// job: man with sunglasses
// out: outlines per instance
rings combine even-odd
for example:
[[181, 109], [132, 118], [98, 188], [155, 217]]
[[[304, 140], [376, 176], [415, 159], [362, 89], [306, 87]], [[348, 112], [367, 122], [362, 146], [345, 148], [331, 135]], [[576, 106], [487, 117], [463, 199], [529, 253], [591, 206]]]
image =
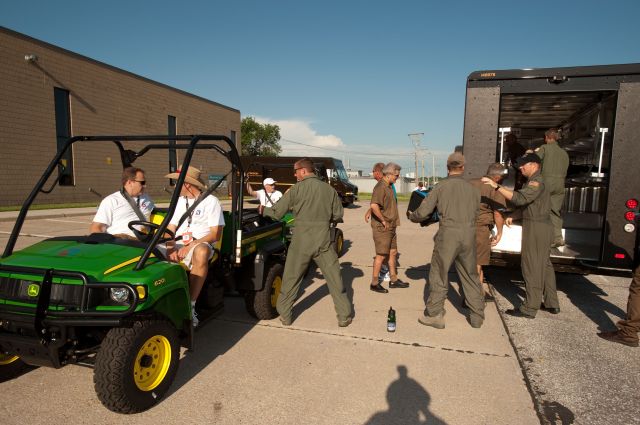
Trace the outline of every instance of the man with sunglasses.
[[134, 234], [128, 226], [129, 222], [142, 220], [142, 216], [146, 220], [148, 220], [154, 207], [153, 201], [144, 193], [146, 184], [144, 170], [134, 167], [126, 167], [122, 173], [122, 188], [118, 191], [104, 198], [101, 203], [90, 227], [90, 233], [108, 233], [114, 235], [135, 238]]
[[278, 295], [276, 307], [283, 325], [287, 326], [292, 323], [292, 309], [299, 292], [300, 285], [312, 259], [317, 264], [326, 280], [329, 292], [333, 300], [339, 327], [347, 327], [352, 322], [352, 307], [342, 280], [337, 254], [331, 243], [330, 232], [330, 223], [341, 221], [343, 216], [343, 207], [337, 192], [328, 184], [324, 182], [315, 174], [312, 159], [304, 158], [294, 163], [294, 174], [297, 181], [274, 206], [265, 208], [264, 215], [279, 220], [290, 210], [295, 216], [295, 228], [290, 246], [288, 250], [281, 289]]

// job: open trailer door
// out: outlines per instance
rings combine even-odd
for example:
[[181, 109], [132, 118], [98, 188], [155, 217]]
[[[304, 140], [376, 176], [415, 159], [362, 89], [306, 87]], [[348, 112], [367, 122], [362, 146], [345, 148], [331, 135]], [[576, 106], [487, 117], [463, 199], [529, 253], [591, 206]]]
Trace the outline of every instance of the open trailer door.
[[467, 91], [465, 109], [463, 153], [468, 160], [465, 165], [465, 175], [468, 179], [484, 175], [488, 166], [496, 161], [496, 135], [498, 131], [500, 95], [500, 87], [467, 87]]
[[640, 195], [638, 173], [640, 157], [640, 82], [622, 82], [619, 89], [612, 150], [610, 171], [609, 194], [606, 205], [606, 215], [602, 255], [600, 262], [602, 266], [617, 269], [630, 269], [632, 265], [637, 229], [631, 232], [625, 231], [625, 225], [632, 223], [625, 214], [630, 210], [627, 206], [627, 202], [634, 199], [637, 201]]

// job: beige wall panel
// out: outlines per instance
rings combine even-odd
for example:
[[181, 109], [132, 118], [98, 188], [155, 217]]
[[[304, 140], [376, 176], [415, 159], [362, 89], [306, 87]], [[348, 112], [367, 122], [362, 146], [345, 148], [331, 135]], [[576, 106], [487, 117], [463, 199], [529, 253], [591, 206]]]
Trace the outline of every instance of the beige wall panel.
[[[238, 148], [240, 144], [240, 115], [239, 111], [158, 83], [0, 27], [0, 78], [4, 92], [0, 100], [0, 158], [3, 164], [0, 168], [0, 206], [20, 205], [29, 193], [56, 152], [56, 135], [54, 101], [54, 86], [70, 91], [71, 126], [73, 135], [123, 135], [166, 134], [168, 115], [176, 116], [178, 134], [219, 134], [229, 136], [235, 131]], [[121, 164], [117, 149], [111, 144], [85, 144], [74, 145], [74, 163], [75, 187], [59, 187], [50, 195], [39, 195], [35, 203], [99, 202], [99, 198], [88, 190], [94, 190], [103, 195], [114, 192], [120, 185]], [[169, 197], [163, 188], [168, 186], [168, 181], [162, 177], [169, 171], [167, 152], [154, 152], [146, 155], [134, 164], [146, 169], [150, 195], [157, 197]], [[201, 165], [206, 173], [218, 173], [224, 162], [214, 160], [210, 158], [197, 158], [194, 164]], [[25, 54], [36, 54], [38, 59], [36, 63], [25, 62]]]

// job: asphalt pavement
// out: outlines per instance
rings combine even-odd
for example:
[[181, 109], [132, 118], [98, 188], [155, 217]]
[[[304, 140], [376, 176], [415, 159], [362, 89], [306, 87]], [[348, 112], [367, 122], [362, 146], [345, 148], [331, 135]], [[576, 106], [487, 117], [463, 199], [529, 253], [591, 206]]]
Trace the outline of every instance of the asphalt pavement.
[[[0, 385], [3, 423], [28, 424], [46, 421], [80, 423], [110, 423], [331, 424], [437, 424], [638, 423], [637, 390], [640, 386], [640, 350], [601, 341], [594, 333], [611, 326], [624, 312], [629, 279], [600, 276], [557, 275], [562, 312], [556, 316], [541, 311], [535, 321], [504, 316], [500, 313], [518, 302], [523, 292], [519, 270], [493, 269], [488, 274], [496, 288], [497, 303], [487, 303], [485, 323], [481, 329], [472, 329], [460, 304], [456, 273], [450, 273], [452, 287], [446, 305], [446, 329], [439, 330], [422, 326], [417, 321], [424, 307], [426, 276], [437, 225], [423, 228], [404, 220], [399, 228], [400, 278], [412, 283], [409, 289], [392, 289], [388, 295], [368, 291], [373, 253], [369, 226], [363, 220], [366, 203], [345, 209], [344, 229], [346, 253], [341, 259], [343, 280], [354, 303], [355, 317], [351, 327], [338, 328], [333, 306], [320, 270], [310, 270], [294, 310], [294, 323], [284, 328], [278, 320], [254, 321], [245, 311], [242, 298], [226, 297], [224, 314], [197, 330], [195, 351], [183, 352], [179, 372], [166, 398], [147, 412], [126, 417], [105, 410], [94, 395], [91, 369], [73, 365], [59, 370], [40, 368]], [[25, 223], [17, 249], [47, 236], [85, 233], [95, 209], [84, 211], [40, 212]], [[12, 224], [6, 213], [0, 213], [0, 247], [4, 247]], [[386, 315], [390, 305], [397, 311], [398, 325], [396, 333], [386, 332]]]

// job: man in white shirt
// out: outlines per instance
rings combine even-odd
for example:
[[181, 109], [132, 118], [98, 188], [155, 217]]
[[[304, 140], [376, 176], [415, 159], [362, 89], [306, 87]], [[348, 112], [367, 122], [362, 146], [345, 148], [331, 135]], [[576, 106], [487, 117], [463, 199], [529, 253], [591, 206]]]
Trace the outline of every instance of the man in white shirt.
[[[221, 238], [223, 228], [225, 224], [222, 209], [218, 199], [214, 195], [209, 195], [200, 201], [190, 214], [189, 213], [181, 224], [180, 220], [199, 198], [206, 187], [200, 176], [201, 172], [197, 168], [189, 166], [175, 211], [167, 228], [175, 233], [176, 237], [182, 236], [182, 239], [174, 243], [167, 242], [167, 255], [171, 261], [184, 263], [190, 270], [189, 278], [193, 325], [197, 326], [198, 320], [195, 310], [195, 303], [203, 287], [208, 271], [208, 264], [213, 255], [213, 244]], [[165, 178], [179, 179], [180, 169], [176, 173], [168, 174]]]
[[129, 222], [142, 220], [136, 210], [137, 208], [143, 217], [148, 220], [154, 207], [154, 203], [144, 192], [146, 184], [144, 170], [134, 167], [128, 167], [123, 170], [122, 177], [122, 189], [104, 198], [100, 204], [97, 212], [90, 227], [90, 233], [107, 233], [120, 236], [135, 238], [134, 234], [128, 226]]
[[260, 203], [259, 211], [261, 214], [265, 207], [273, 207], [275, 204], [283, 195], [280, 191], [276, 190], [275, 185], [276, 181], [271, 178], [265, 178], [263, 181], [263, 185], [264, 189], [254, 191], [250, 183], [248, 181], [246, 185], [249, 195], [257, 199], [259, 199]]

